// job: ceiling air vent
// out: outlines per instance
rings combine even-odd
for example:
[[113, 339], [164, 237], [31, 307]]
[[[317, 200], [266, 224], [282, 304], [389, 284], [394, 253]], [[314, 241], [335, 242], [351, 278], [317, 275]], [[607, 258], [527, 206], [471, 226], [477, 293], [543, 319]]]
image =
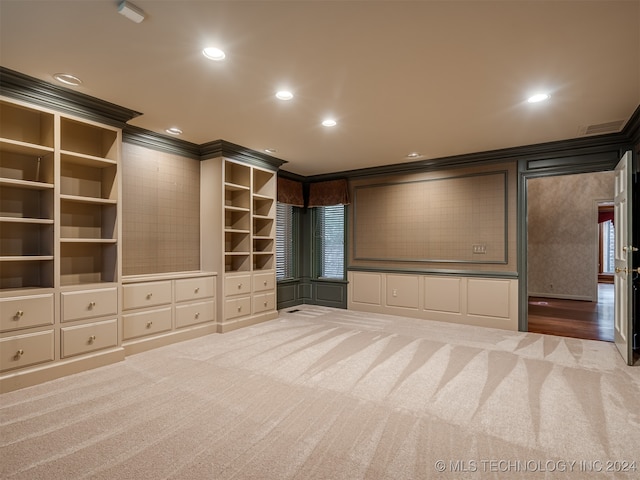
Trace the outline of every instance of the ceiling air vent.
[[611, 133], [615, 133], [620, 131], [624, 124], [624, 120], [618, 120], [609, 122], [584, 126], [579, 126], [579, 135], [586, 136], [593, 135], [597, 135]]

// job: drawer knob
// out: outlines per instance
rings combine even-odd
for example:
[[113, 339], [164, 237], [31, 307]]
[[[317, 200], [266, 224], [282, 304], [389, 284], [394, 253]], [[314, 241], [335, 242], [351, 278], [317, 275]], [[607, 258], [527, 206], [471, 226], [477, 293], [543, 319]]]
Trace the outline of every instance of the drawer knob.
[[96, 339], [96, 337], [97, 336], [93, 335], [89, 337], [88, 342], [90, 344], [94, 343]]
[[24, 350], [22, 349], [18, 349], [14, 357], [15, 359], [19, 359], [20, 357], [24, 355]]
[[242, 309], [242, 306], [238, 306], [237, 309], [239, 313]]
[[199, 293], [199, 289], [200, 291], [199, 287], [196, 287], [194, 291], [194, 293], [197, 293], [195, 294]]
[[14, 318], [15, 319], [17, 320], [24, 316], [24, 311], [20, 310], [18, 310], [15, 315]]
[[198, 319], [200, 315], [200, 314], [198, 311], [195, 315], [195, 318]]
[[151, 327], [153, 323], [152, 321], [148, 321], [146, 325], [147, 328], [151, 328]]
[[152, 293], [148, 293], [146, 297], [147, 299], [151, 299], [153, 294]]
[[238, 284], [238, 289], [241, 289], [243, 284], [241, 283]]
[[93, 301], [89, 303], [88, 308], [90, 310], [91, 310], [96, 307], [96, 302], [93, 302]]
[[268, 303], [266, 300], [264, 303], [265, 308], [266, 307]]
[[267, 283], [266, 279], [263, 283], [264, 286], [267, 286], [268, 281]]

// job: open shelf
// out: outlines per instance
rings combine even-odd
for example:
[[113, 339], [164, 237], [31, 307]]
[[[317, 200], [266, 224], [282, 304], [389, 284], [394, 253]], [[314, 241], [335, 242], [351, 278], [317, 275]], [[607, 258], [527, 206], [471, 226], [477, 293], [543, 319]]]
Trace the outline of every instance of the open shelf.
[[40, 147], [44, 147], [48, 150], [54, 148], [54, 114], [45, 112], [11, 103], [0, 101], [0, 130], [5, 143], [13, 143], [28, 144], [35, 148]]
[[251, 167], [234, 162], [226, 161], [224, 163], [224, 176], [225, 188], [237, 187], [250, 189], [251, 185]]
[[225, 253], [225, 273], [236, 272], [246, 272], [250, 271], [251, 264], [250, 263], [250, 254], [241, 254]]
[[275, 218], [275, 207], [276, 201], [272, 198], [267, 198], [260, 196], [253, 195], [253, 211], [254, 215], [259, 216]]
[[253, 253], [274, 253], [275, 240], [271, 238], [267, 238], [257, 237], [253, 236]]
[[251, 205], [250, 195], [250, 191], [247, 189], [242, 188], [242, 189], [235, 188], [235, 186], [229, 188], [229, 185], [225, 185], [225, 207], [235, 207], [244, 209], [249, 210]]
[[90, 157], [93, 157], [117, 161], [118, 155], [118, 131], [99, 126], [66, 118], [62, 118], [60, 122], [61, 136], [61, 150], [65, 152], [72, 152]]
[[271, 218], [262, 217], [258, 217], [254, 216], [253, 221], [253, 232], [254, 236], [261, 237], [265, 237], [274, 238], [275, 232], [275, 219]]
[[76, 241], [74, 242], [61, 242], [60, 247], [61, 254], [60, 265], [60, 281], [63, 286], [111, 282], [117, 282], [117, 246], [114, 242], [110, 244]]
[[85, 197], [117, 201], [117, 181], [116, 183], [117, 167], [113, 165], [97, 167], [85, 164], [81, 164], [70, 162], [61, 162], [61, 168], [60, 183], [61, 195], [66, 196]]
[[104, 204], [91, 201], [76, 201], [75, 197], [72, 199], [62, 199], [60, 211], [60, 236], [64, 239], [75, 239], [116, 240], [117, 208], [116, 204]]
[[253, 269], [257, 271], [270, 270], [274, 269], [274, 255], [270, 254], [254, 253], [253, 258]]
[[25, 223], [14, 223], [8, 228], [2, 228], [0, 235], [0, 257], [44, 256], [53, 256], [54, 234], [53, 224]]
[[0, 276], [0, 289], [52, 288], [55, 285], [53, 280], [54, 276], [53, 259], [49, 256], [35, 256], [31, 258], [7, 259], [0, 259], [0, 268], [2, 272]]
[[240, 253], [249, 254], [250, 250], [250, 237], [249, 232], [233, 232], [225, 231], [225, 253]]
[[274, 172], [270, 172], [254, 168], [253, 171], [253, 191], [254, 195], [265, 197], [274, 198], [276, 194], [276, 175]]
[[250, 214], [248, 210], [241, 210], [225, 208], [225, 229], [234, 230], [244, 230], [249, 232], [251, 224], [251, 219]]

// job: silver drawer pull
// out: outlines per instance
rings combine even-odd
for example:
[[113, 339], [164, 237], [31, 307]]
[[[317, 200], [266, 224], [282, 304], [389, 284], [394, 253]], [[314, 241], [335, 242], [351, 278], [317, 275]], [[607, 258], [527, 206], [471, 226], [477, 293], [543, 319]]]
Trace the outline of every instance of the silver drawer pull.
[[14, 319], [18, 320], [19, 319], [24, 316], [24, 311], [20, 310], [18, 310], [14, 316]]
[[154, 324], [153, 323], [152, 321], [148, 321], [146, 325], [147, 328], [152, 328], [150, 327]]
[[199, 293], [199, 289], [200, 291], [199, 287], [196, 287], [194, 291], [194, 293], [197, 293], [195, 294]]
[[96, 302], [93, 302], [93, 301], [89, 303], [88, 308], [90, 310], [91, 310], [96, 307]]
[[152, 293], [148, 293], [146, 296], [147, 299], [151, 299], [153, 294]]
[[88, 342], [90, 344], [94, 343], [96, 339], [96, 337], [97, 336], [93, 335], [89, 337]]
[[14, 357], [15, 359], [19, 359], [20, 357], [24, 355], [24, 350], [22, 349], [18, 349]]

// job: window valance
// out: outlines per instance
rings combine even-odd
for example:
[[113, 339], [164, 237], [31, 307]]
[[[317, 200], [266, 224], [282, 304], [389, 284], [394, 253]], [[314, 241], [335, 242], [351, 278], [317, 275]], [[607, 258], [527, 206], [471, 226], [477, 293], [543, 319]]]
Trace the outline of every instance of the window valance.
[[309, 186], [309, 196], [308, 207], [314, 207], [338, 205], [346, 205], [350, 203], [349, 196], [348, 183], [346, 179], [338, 179], [340, 180], [335, 180], [312, 183]]
[[277, 198], [278, 202], [299, 207], [304, 207], [304, 203], [303, 186], [301, 182], [281, 177], [278, 177], [277, 186]]

